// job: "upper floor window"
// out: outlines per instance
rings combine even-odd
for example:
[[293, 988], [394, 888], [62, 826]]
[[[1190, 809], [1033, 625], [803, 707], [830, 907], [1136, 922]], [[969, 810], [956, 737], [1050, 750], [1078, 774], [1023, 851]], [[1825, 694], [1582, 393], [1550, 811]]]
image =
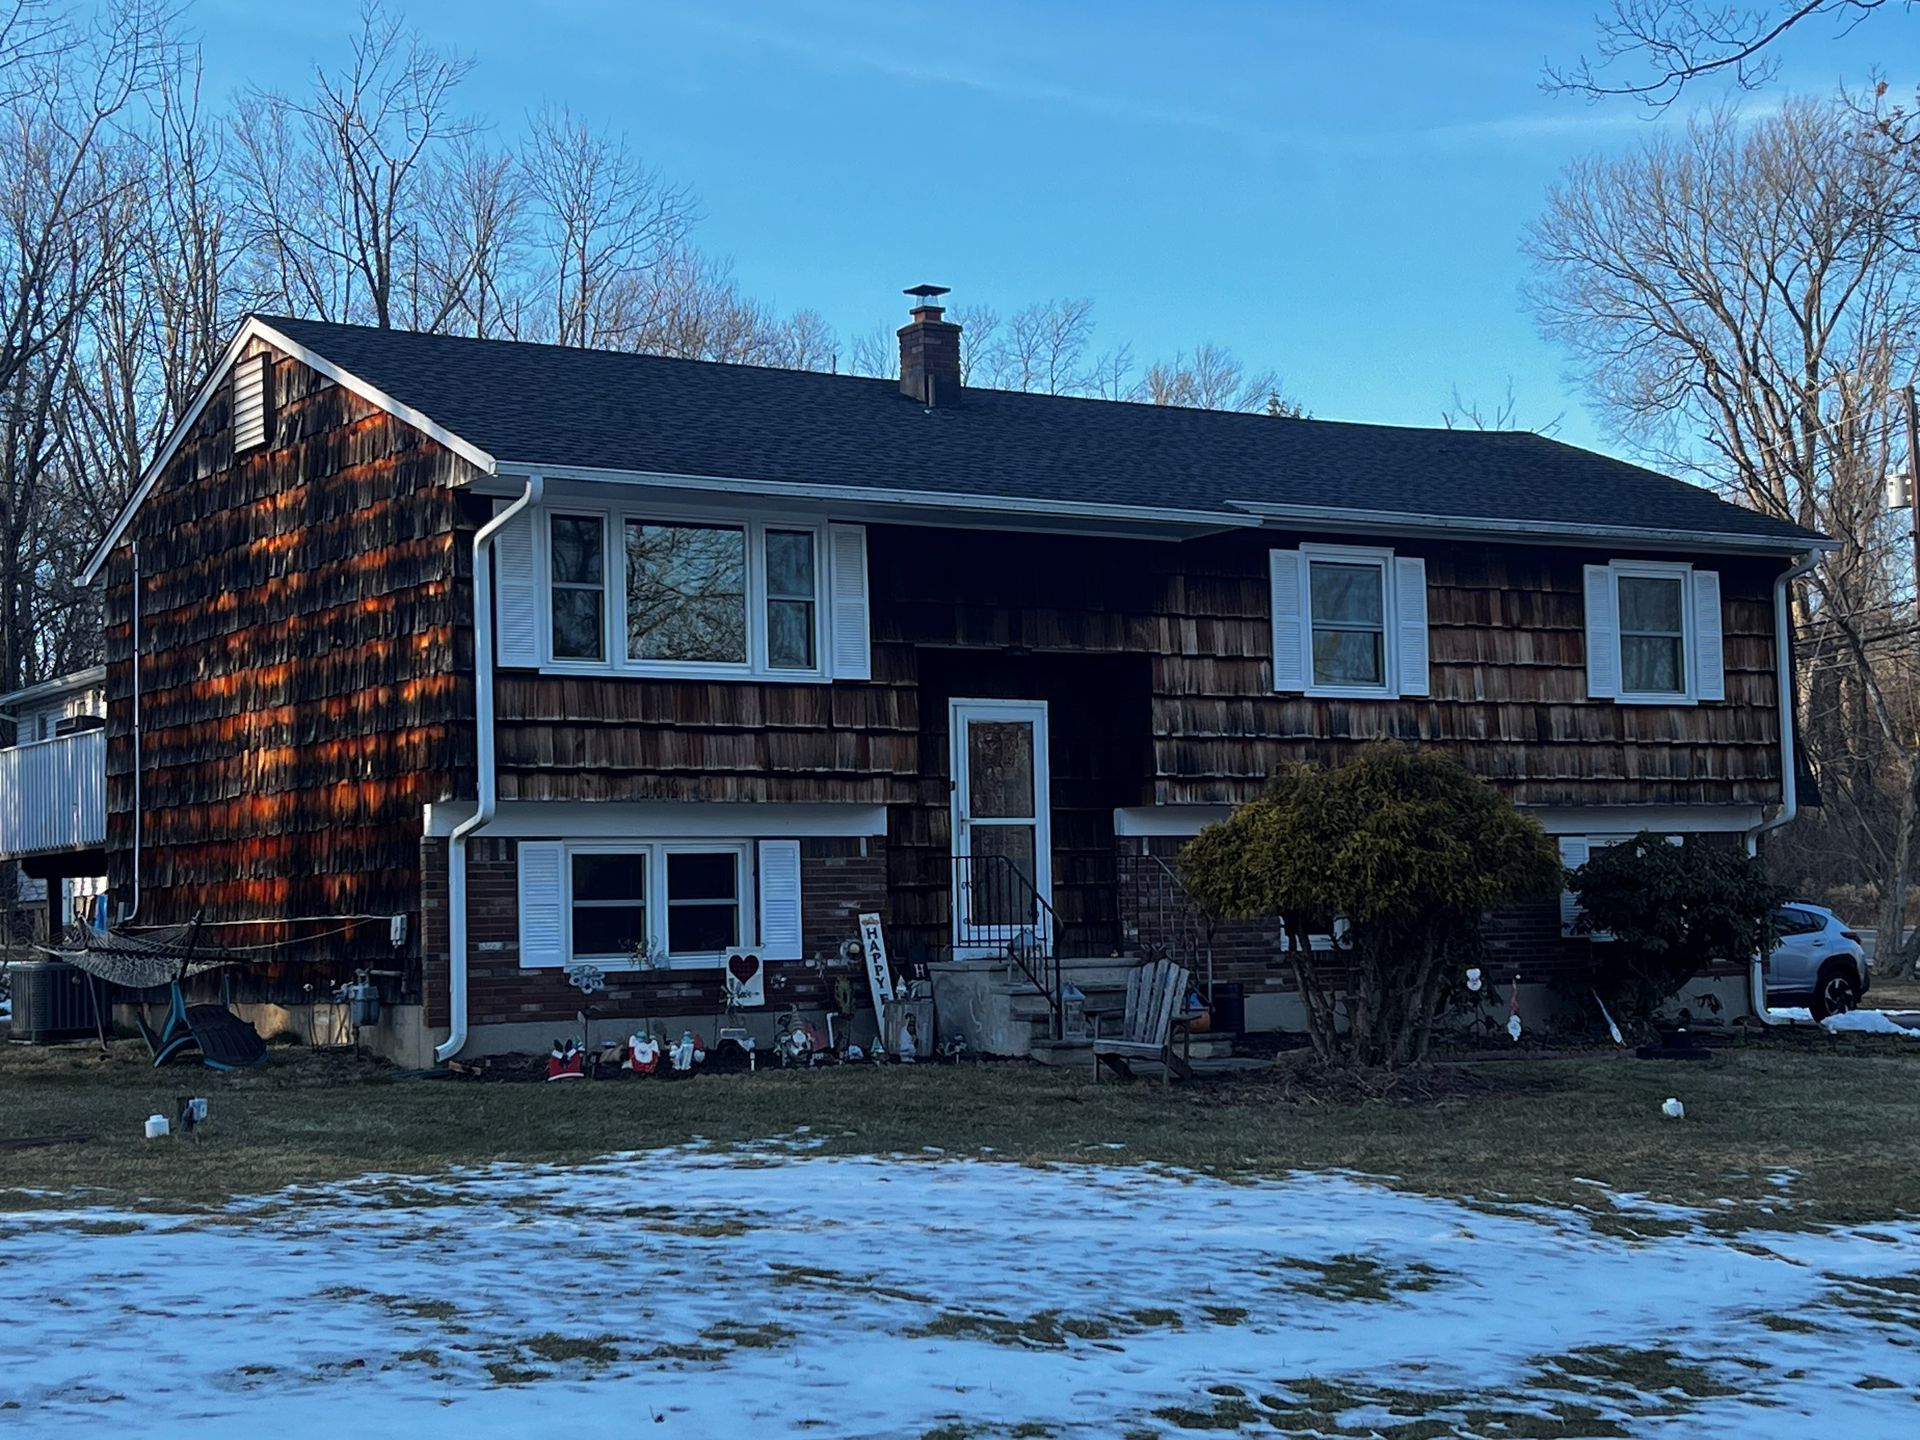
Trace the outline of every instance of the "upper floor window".
[[628, 659], [745, 664], [748, 658], [748, 587], [747, 532], [743, 527], [651, 522], [632, 518], [626, 522], [626, 630]]
[[[860, 527], [591, 511], [560, 508], [544, 516], [545, 632], [543, 662], [566, 668], [601, 666], [620, 671], [665, 675], [703, 673], [826, 679], [830, 652], [835, 676], [865, 679], [867, 662], [865, 538]], [[512, 545], [501, 548], [503, 599], [502, 663], [530, 663], [516, 629], [517, 614], [504, 601], [517, 563]]]
[[604, 594], [605, 558], [604, 520], [598, 516], [553, 515], [550, 528], [550, 569], [552, 633], [552, 653], [556, 659], [600, 661], [605, 655]]
[[1295, 550], [1270, 551], [1275, 690], [1333, 697], [1382, 698], [1428, 694], [1428, 634], [1425, 562], [1384, 549], [1310, 544]]
[[1615, 561], [1608, 565], [1585, 567], [1588, 695], [1627, 703], [1684, 704], [1725, 698], [1720, 585], [1717, 572], [1697, 570], [1685, 563], [1657, 561]]

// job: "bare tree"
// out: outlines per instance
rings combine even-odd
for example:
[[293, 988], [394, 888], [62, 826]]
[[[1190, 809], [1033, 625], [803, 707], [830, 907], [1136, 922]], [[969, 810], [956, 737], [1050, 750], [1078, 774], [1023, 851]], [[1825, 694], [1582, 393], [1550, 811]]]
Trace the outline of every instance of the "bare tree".
[[1525, 244], [1539, 270], [1530, 296], [1543, 328], [1572, 354], [1598, 407], [1621, 435], [1669, 472], [1691, 475], [1755, 509], [1831, 534], [1842, 546], [1815, 571], [1811, 598], [1796, 608], [1809, 746], [1834, 812], [1857, 817], [1850, 834], [1820, 825], [1863, 868], [1883, 850], [1881, 898], [1889, 908], [1904, 906], [1920, 801], [1920, 742], [1911, 700], [1916, 638], [1894, 598], [1913, 583], [1881, 497], [1894, 446], [1888, 400], [1920, 361], [1920, 261], [1896, 244], [1884, 217], [1913, 210], [1920, 178], [1884, 151], [1856, 144], [1846, 103], [1796, 102], [1750, 127], [1721, 112], [1697, 118], [1682, 134], [1653, 137], [1626, 158], [1578, 161], [1554, 190]]
[[1756, 89], [1778, 74], [1780, 44], [1790, 33], [1820, 21], [1829, 22], [1833, 33], [1845, 33], [1885, 8], [1913, 9], [1914, 0], [1785, 0], [1737, 6], [1721, 0], [1612, 0], [1610, 11], [1602, 16], [1594, 53], [1566, 68], [1548, 67], [1545, 88], [1593, 97], [1632, 97], [1654, 108], [1664, 108], [1677, 99], [1692, 81], [1718, 76], [1743, 89]]
[[642, 337], [652, 317], [646, 303], [653, 279], [668, 284], [685, 273], [684, 249], [694, 215], [690, 195], [641, 163], [621, 137], [604, 137], [564, 107], [539, 114], [522, 153], [522, 171], [542, 226], [539, 247], [547, 261], [545, 292], [553, 323], [551, 334], [563, 344], [648, 349]]
[[242, 101], [234, 124], [234, 180], [254, 257], [254, 281], [267, 304], [328, 319], [438, 331], [462, 312], [471, 272], [455, 277], [422, 273], [421, 256], [434, 245], [432, 213], [448, 151], [475, 133], [476, 125], [453, 111], [454, 93], [470, 72], [472, 62], [431, 46], [375, 1], [363, 9], [346, 66], [337, 72], [317, 67], [309, 93], [299, 96], [257, 89]]
[[1279, 404], [1280, 378], [1272, 371], [1248, 373], [1242, 363], [1225, 348], [1210, 342], [1197, 346], [1190, 356], [1179, 352], [1170, 360], [1151, 365], [1134, 397], [1151, 403], [1233, 411], [1260, 411]]
[[0, 212], [0, 684], [8, 688], [43, 677], [76, 637], [97, 639], [97, 629], [71, 623], [71, 571], [56, 573], [58, 559], [89, 534], [67, 503], [72, 477], [63, 467], [61, 425], [85, 322], [127, 260], [127, 228], [138, 195], [140, 154], [131, 132], [138, 101], [159, 82], [177, 51], [170, 12], [138, 0], [126, 0], [83, 19], [35, 5], [15, 6], [0, 17]]
[[[851, 374], [888, 379], [897, 379], [899, 370], [899, 352], [895, 333], [881, 324], [856, 336], [851, 347], [848, 368]], [[963, 384], [969, 363], [969, 344], [963, 332], [962, 354]]]
[[1540, 426], [1528, 426], [1519, 419], [1519, 407], [1512, 378], [1508, 376], [1503, 396], [1490, 408], [1477, 400], [1465, 398], [1457, 385], [1453, 387], [1450, 402], [1441, 415], [1442, 425], [1448, 429], [1487, 431], [1528, 430], [1544, 436], [1552, 436], [1558, 432], [1564, 419], [1564, 411]]

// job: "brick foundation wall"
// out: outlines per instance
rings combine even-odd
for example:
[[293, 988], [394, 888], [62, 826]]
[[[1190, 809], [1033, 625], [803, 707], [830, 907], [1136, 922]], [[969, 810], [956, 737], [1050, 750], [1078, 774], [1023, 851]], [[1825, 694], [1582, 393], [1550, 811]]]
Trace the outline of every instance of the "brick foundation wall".
[[[568, 983], [564, 969], [523, 969], [519, 966], [516, 840], [477, 837], [468, 846], [469, 1026], [542, 1023], [568, 1030], [588, 999]], [[886, 915], [884, 842], [874, 839], [808, 839], [801, 841], [803, 953], [811, 960], [833, 960], [842, 941], [857, 934], [857, 914], [873, 909]], [[719, 968], [697, 970], [606, 973], [606, 988], [590, 1000], [599, 1018], [718, 1014], [724, 1007], [724, 985]], [[768, 962], [765, 1012], [795, 1005], [822, 1009], [831, 998], [834, 979], [848, 971], [824, 971], [803, 962]], [[438, 911], [445, 915], [444, 841], [441, 846]], [[441, 1014], [445, 1012], [444, 967], [437, 990]]]

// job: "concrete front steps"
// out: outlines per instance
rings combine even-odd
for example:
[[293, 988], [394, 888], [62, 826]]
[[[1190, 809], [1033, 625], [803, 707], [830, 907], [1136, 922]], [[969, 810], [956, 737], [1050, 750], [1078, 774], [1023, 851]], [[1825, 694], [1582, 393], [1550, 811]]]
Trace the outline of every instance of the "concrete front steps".
[[[1092, 1065], [1090, 1038], [1055, 1040], [1048, 1001], [1019, 969], [1008, 962], [983, 959], [936, 962], [929, 967], [942, 1036], [962, 1033], [971, 1052], [999, 1056], [1024, 1056], [1049, 1065]], [[1124, 1014], [1126, 987], [1131, 971], [1140, 963], [1138, 957], [1116, 956], [1062, 960], [1062, 981], [1078, 988], [1085, 997], [1088, 1037], [1092, 1031], [1094, 1013], [1101, 1012], [1109, 1033], [1116, 1031]], [[1197, 1070], [1211, 1069], [1231, 1057], [1232, 1037], [1204, 1032], [1191, 1038], [1191, 1056]], [[1158, 1065], [1135, 1068], [1157, 1071]]]

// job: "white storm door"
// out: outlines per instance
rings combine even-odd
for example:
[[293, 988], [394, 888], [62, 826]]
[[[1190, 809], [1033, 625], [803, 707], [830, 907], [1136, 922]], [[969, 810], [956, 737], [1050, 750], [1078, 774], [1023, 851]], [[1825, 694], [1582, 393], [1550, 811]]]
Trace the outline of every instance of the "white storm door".
[[955, 699], [950, 707], [954, 947], [956, 955], [998, 954], [1025, 931], [1050, 948], [1051, 885], [1047, 708], [1045, 702]]

